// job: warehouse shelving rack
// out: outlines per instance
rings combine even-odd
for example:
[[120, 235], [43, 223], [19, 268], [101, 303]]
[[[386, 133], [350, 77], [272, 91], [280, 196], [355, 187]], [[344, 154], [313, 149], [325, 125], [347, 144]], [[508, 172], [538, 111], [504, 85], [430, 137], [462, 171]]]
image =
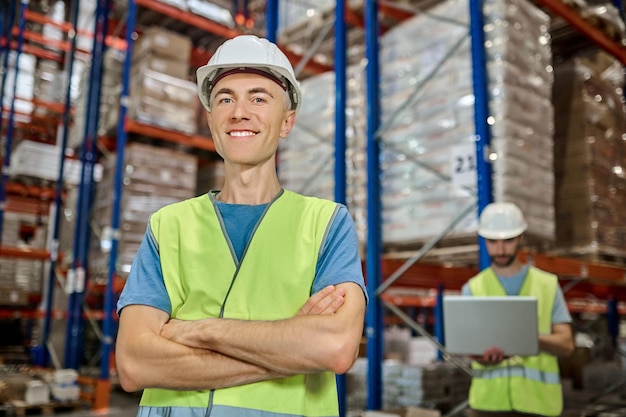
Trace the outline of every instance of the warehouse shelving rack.
[[[75, 23], [57, 23], [46, 17], [27, 9], [28, 1], [17, 1], [13, 0], [2, 9], [3, 30], [2, 35], [3, 71], [1, 95], [3, 95], [7, 75], [6, 70], [10, 51], [15, 51], [15, 63], [13, 99], [7, 116], [3, 115], [1, 122], [7, 120], [2, 182], [0, 188], [0, 198], [2, 205], [0, 212], [0, 232], [4, 222], [4, 210], [48, 216], [51, 207], [55, 208], [53, 216], [51, 246], [46, 249], [17, 248], [0, 246], [0, 256], [46, 261], [49, 267], [48, 282], [44, 285], [45, 299], [39, 294], [29, 294], [29, 306], [44, 301], [40, 309], [34, 310], [29, 308], [11, 311], [13, 317], [33, 319], [43, 319], [43, 328], [39, 347], [33, 348], [33, 354], [37, 356], [37, 361], [45, 362], [50, 358], [46, 345], [52, 320], [64, 318], [66, 312], [52, 312], [52, 298], [57, 272], [57, 262], [62, 255], [57, 250], [60, 225], [60, 216], [64, 193], [63, 175], [68, 129], [72, 112], [69, 87], [63, 103], [48, 103], [33, 97], [31, 101], [35, 110], [44, 109], [57, 115], [37, 116], [34, 112], [26, 116], [31, 117], [31, 122], [19, 122], [14, 118], [18, 113], [15, 109], [15, 102], [20, 55], [24, 52], [37, 57], [65, 64], [68, 86], [72, 76], [73, 58], [77, 51], [74, 35], [70, 41], [51, 41], [34, 32], [26, 29], [26, 21], [55, 26], [62, 31], [75, 34]], [[59, 140], [60, 160], [58, 175], [54, 188], [16, 183], [9, 180], [8, 176], [12, 144], [15, 132], [19, 130], [25, 131], [24, 137], [28, 139], [33, 138], [38, 141], [46, 140], [53, 143]], [[51, 46], [51, 50], [25, 42], [26, 40]], [[9, 312], [3, 309], [0, 313], [3, 317], [9, 317]], [[19, 15], [19, 23], [14, 26], [14, 16]], [[19, 13], [17, 8], [19, 2]], [[72, 10], [74, 16], [76, 11]]]

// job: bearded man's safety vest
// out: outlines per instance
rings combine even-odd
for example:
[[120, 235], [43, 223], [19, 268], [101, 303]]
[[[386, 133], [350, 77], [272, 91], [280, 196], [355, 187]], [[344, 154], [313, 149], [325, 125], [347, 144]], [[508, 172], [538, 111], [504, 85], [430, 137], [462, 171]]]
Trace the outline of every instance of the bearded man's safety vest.
[[[559, 416], [562, 410], [563, 402], [557, 357], [541, 351], [537, 356], [522, 357], [516, 356], [503, 361], [499, 365], [484, 367], [473, 361], [474, 374], [469, 395], [469, 404], [472, 409], [484, 411], [514, 411], [549, 416]], [[540, 334], [550, 334], [552, 327], [552, 312], [558, 284], [557, 276], [530, 266], [520, 291], [519, 296], [535, 296], [538, 301], [538, 322]], [[492, 268], [487, 268], [468, 282], [473, 296], [507, 296], [506, 292]], [[525, 319], [520, 317], [520, 323]]]
[[[214, 200], [206, 195], [168, 206], [153, 214], [150, 220], [150, 227], [158, 246], [164, 281], [172, 306], [172, 319], [195, 320], [205, 318], [224, 318], [246, 320], [277, 320], [293, 317], [309, 298], [315, 274], [318, 257], [338, 205], [334, 202], [302, 196], [284, 189], [267, 207], [239, 263], [229, 240], [225, 235], [224, 225]], [[139, 406], [151, 415], [220, 416], [338, 416], [338, 402], [334, 372], [313, 373], [259, 382], [236, 387], [206, 391], [178, 391], [158, 389], [145, 389]]]

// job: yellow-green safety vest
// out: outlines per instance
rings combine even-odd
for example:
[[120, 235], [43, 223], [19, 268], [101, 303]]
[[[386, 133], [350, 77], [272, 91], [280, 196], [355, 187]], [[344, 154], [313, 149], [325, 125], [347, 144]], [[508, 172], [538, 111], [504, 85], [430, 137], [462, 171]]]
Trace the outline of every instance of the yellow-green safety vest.
[[[557, 357], [543, 351], [535, 356], [524, 357], [516, 356], [508, 359], [496, 366], [482, 366], [476, 362], [471, 363], [474, 370], [469, 396], [469, 404], [472, 409], [484, 411], [513, 411], [548, 416], [559, 416], [563, 408], [563, 402]], [[540, 334], [550, 334], [552, 327], [552, 312], [557, 289], [559, 284], [555, 275], [530, 266], [519, 294], [521, 296], [535, 296], [538, 301], [538, 324]], [[468, 282], [473, 296], [507, 296], [506, 292], [492, 268], [487, 268]]]
[[[172, 305], [172, 319], [195, 320], [209, 317], [248, 320], [278, 320], [294, 316], [310, 296], [318, 257], [329, 227], [338, 207], [334, 202], [300, 195], [284, 189], [267, 207], [239, 263], [224, 230], [224, 226], [214, 199], [205, 195], [164, 207], [150, 217], [150, 226], [158, 247], [164, 282]], [[206, 391], [179, 391], [159, 389], [145, 389], [140, 403], [142, 407], [155, 407], [190, 408], [195, 410], [180, 410], [182, 415], [295, 416], [338, 416], [338, 400], [334, 373], [324, 372], [315, 374], [305, 374], [259, 382], [236, 387]]]

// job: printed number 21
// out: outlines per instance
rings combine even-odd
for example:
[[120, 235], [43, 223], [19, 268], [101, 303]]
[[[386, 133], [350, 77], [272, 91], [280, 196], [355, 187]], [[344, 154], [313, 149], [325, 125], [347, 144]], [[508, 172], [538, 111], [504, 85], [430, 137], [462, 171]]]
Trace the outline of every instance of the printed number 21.
[[471, 172], [476, 169], [473, 155], [459, 155], [455, 158], [456, 160], [454, 169], [456, 174], [461, 174]]

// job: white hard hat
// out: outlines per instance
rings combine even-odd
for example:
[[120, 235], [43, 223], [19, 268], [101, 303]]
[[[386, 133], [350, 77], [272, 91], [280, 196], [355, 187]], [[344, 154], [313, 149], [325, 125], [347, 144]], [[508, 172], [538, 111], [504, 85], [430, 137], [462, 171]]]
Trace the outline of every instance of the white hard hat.
[[197, 82], [199, 98], [206, 109], [210, 111], [210, 92], [212, 85], [224, 75], [233, 72], [254, 72], [267, 76], [275, 81], [288, 91], [292, 102], [292, 109], [297, 111], [301, 102], [301, 91], [292, 66], [290, 62], [285, 55], [277, 46], [266, 39], [251, 35], [240, 35], [225, 42], [220, 46], [210, 59], [207, 64], [197, 69]]
[[498, 202], [489, 204], [485, 207], [480, 216], [478, 234], [487, 239], [510, 239], [521, 235], [526, 230], [527, 226], [526, 222], [522, 213], [518, 206], [512, 203], [506, 202]]

